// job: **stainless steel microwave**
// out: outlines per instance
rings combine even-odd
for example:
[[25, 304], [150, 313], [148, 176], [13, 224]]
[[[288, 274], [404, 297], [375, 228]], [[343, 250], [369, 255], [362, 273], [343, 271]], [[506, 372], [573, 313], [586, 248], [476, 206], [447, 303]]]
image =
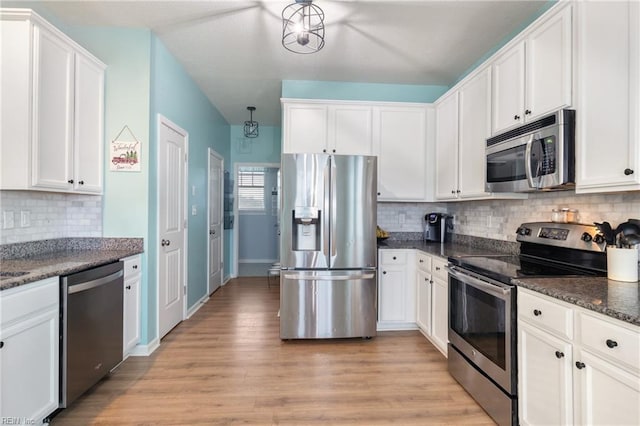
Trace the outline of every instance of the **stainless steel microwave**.
[[486, 181], [485, 188], [487, 192], [531, 192], [543, 190], [556, 190], [571, 189], [575, 187], [575, 110], [564, 109], [524, 125], [487, 139], [486, 144]]

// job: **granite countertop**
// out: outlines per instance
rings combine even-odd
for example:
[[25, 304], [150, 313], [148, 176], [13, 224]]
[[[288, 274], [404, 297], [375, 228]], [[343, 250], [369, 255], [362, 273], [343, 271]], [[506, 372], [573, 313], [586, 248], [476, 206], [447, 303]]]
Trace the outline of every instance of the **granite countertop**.
[[513, 280], [514, 284], [582, 307], [617, 319], [625, 322], [640, 326], [640, 301], [639, 297], [640, 283], [636, 282], [625, 282], [609, 280], [605, 277], [581, 277], [543, 278], [524, 278]]
[[[143, 252], [143, 238], [68, 238], [66, 239], [46, 240], [27, 243], [9, 244], [0, 246], [0, 270], [3, 275], [9, 275], [0, 277], [0, 291], [16, 287], [53, 276], [65, 275], [113, 262], [123, 258]], [[26, 274], [17, 275], [25, 271]]]
[[480, 247], [459, 243], [446, 243], [442, 244], [438, 242], [427, 242], [420, 240], [389, 240], [378, 243], [378, 249], [418, 249], [428, 254], [446, 258], [451, 257], [481, 255], [486, 255], [507, 254], [494, 248]]

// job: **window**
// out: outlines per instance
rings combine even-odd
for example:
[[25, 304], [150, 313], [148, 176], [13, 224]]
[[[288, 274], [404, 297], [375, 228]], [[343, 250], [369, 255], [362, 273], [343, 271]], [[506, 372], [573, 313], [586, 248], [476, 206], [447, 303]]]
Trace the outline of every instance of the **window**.
[[265, 211], [265, 174], [264, 170], [240, 170], [238, 177], [238, 209], [247, 211]]

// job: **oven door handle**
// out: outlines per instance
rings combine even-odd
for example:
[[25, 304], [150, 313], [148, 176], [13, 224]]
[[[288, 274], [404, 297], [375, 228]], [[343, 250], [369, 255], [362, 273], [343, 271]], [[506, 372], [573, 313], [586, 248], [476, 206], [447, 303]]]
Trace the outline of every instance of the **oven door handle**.
[[461, 272], [446, 265], [446, 268], [452, 276], [462, 282], [485, 292], [493, 295], [502, 299], [505, 299], [510, 293], [513, 288], [492, 280], [491, 283], [479, 279], [467, 274]]

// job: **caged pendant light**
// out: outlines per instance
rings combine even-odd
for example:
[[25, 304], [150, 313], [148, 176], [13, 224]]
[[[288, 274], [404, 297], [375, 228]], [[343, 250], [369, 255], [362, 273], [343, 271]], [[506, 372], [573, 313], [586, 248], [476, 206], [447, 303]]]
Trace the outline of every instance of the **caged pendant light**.
[[324, 45], [324, 13], [321, 8], [313, 4], [311, 0], [295, 0], [295, 2], [285, 7], [282, 13], [283, 25], [282, 44], [286, 49], [295, 53], [304, 54], [314, 53], [322, 49]]
[[250, 112], [250, 120], [244, 122], [244, 136], [247, 138], [254, 138], [258, 137], [259, 132], [257, 127], [259, 126], [257, 121], [253, 121], [252, 115], [256, 108], [257, 107], [251, 106], [246, 107]]

